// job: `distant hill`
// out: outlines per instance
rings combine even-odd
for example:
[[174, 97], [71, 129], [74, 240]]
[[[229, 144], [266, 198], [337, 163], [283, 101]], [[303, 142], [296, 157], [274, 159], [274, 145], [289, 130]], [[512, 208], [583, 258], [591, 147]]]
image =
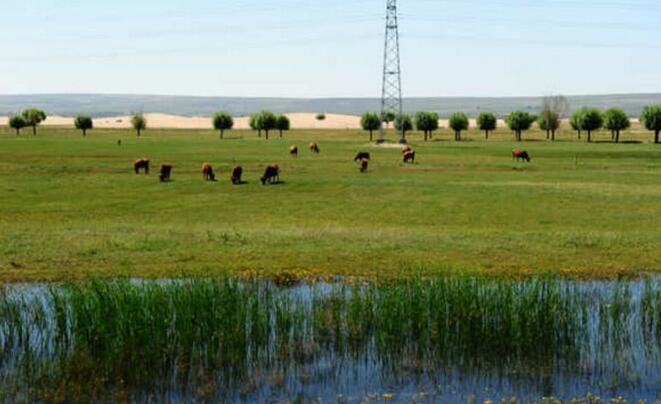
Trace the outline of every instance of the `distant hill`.
[[[70, 116], [83, 112], [97, 117], [125, 115], [134, 112], [154, 112], [190, 116], [209, 116], [213, 111], [223, 110], [235, 115], [246, 115], [266, 108], [278, 113], [305, 112], [319, 112], [358, 115], [368, 111], [377, 111], [381, 105], [378, 98], [317, 98], [313, 99], [293, 98], [198, 97], [186, 96], [136, 95], [72, 94], [50, 94], [48, 95], [0, 95], [0, 116], [18, 112], [27, 107], [35, 107], [45, 110], [48, 114]], [[491, 111], [502, 117], [513, 110], [520, 109], [538, 111], [541, 103], [541, 97], [509, 97], [495, 98], [478, 97], [474, 98], [407, 98], [404, 102], [406, 112], [411, 113], [422, 110], [438, 112], [442, 117], [447, 117], [451, 112], [462, 111], [473, 117], [482, 111]], [[585, 106], [591, 106], [603, 109], [616, 106], [623, 109], [632, 116], [638, 116], [645, 105], [652, 104], [661, 104], [661, 94], [625, 94], [623, 95], [591, 95], [567, 97], [572, 110]]]

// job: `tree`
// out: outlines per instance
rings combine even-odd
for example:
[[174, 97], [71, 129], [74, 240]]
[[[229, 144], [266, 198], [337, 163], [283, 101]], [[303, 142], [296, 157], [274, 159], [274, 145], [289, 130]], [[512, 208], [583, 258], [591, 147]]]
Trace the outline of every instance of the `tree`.
[[229, 114], [223, 111], [214, 113], [212, 118], [212, 122], [214, 129], [219, 131], [219, 138], [223, 140], [224, 132], [225, 130], [229, 130], [233, 129], [234, 123], [232, 116]]
[[591, 143], [591, 133], [596, 130], [602, 128], [603, 124], [603, 118], [602, 114], [599, 110], [594, 108], [586, 107], [581, 111], [580, 118], [580, 125], [581, 129], [587, 131], [587, 141]]
[[571, 128], [577, 131], [579, 141], [581, 138], [581, 130], [582, 132], [581, 123], [581, 118], [582, 110], [578, 110], [571, 116], [570, 121]]
[[402, 137], [405, 137], [406, 133], [407, 132], [413, 129], [413, 124], [412, 120], [410, 116], [406, 114], [402, 114], [397, 116], [394, 121], [395, 129], [402, 133]]
[[316, 115], [316, 119], [320, 121], [322, 121], [326, 119], [326, 114], [324, 113], [319, 113]]
[[364, 113], [361, 118], [361, 125], [362, 129], [370, 133], [369, 137], [370, 143], [373, 139], [373, 131], [380, 129], [381, 125], [381, 121], [377, 113]]
[[382, 117], [382, 120], [387, 128], [388, 124], [396, 120], [396, 115], [392, 112], [385, 112]]
[[287, 131], [290, 130], [290, 121], [288, 117], [284, 115], [278, 115], [276, 118], [275, 129], [279, 130], [280, 138], [282, 138], [282, 135], [283, 131]]
[[11, 128], [16, 130], [16, 136], [20, 136], [20, 130], [25, 127], [27, 126], [27, 124], [24, 118], [20, 115], [14, 115], [9, 118], [9, 125]]
[[550, 109], [546, 109], [541, 112], [537, 120], [540, 128], [546, 132], [546, 138], [549, 139], [550, 138], [553, 142], [555, 139], [555, 132], [559, 129], [561, 122], [560, 115], [556, 112]]
[[480, 130], [485, 131], [485, 139], [488, 139], [490, 131], [496, 130], [497, 126], [497, 120], [496, 116], [492, 113], [486, 112], [482, 112], [484, 113], [480, 113], [477, 119], [477, 124]]
[[461, 112], [455, 112], [450, 115], [449, 120], [449, 127], [454, 131], [455, 135], [455, 141], [461, 141], [461, 131], [469, 129], [469, 118], [465, 113]]
[[568, 101], [565, 96], [559, 95], [551, 95], [543, 97], [542, 103], [542, 110], [549, 110], [555, 112], [562, 120], [567, 114], [569, 109], [569, 105]]
[[524, 111], [514, 111], [507, 116], [505, 121], [510, 129], [515, 132], [515, 136], [517, 141], [522, 141], [522, 132], [529, 129], [536, 120], [536, 116]]
[[647, 106], [643, 109], [640, 120], [643, 124], [647, 130], [654, 131], [655, 136], [654, 139], [654, 143], [657, 144], [659, 143], [659, 134], [661, 131], [661, 105], [654, 105], [652, 106]]
[[26, 123], [26, 126], [31, 126], [33, 130], [33, 135], [36, 135], [36, 129], [39, 124], [47, 118], [46, 114], [41, 110], [35, 108], [31, 108], [23, 111], [22, 116]]
[[269, 111], [264, 110], [259, 113], [257, 117], [257, 126], [259, 130], [263, 130], [265, 133], [265, 137], [267, 141], [269, 138], [269, 131], [276, 128], [277, 118], [275, 114]]
[[257, 131], [258, 133], [258, 137], [261, 137], [261, 128], [259, 123], [260, 115], [259, 113], [255, 113], [250, 115], [249, 120], [249, 125], [251, 129]]
[[631, 125], [629, 118], [625, 112], [621, 109], [617, 108], [611, 108], [604, 112], [603, 115], [604, 127], [612, 132], [612, 139], [618, 144], [620, 136], [620, 131], [628, 129]]
[[417, 130], [424, 132], [424, 140], [427, 141], [428, 137], [431, 138], [433, 131], [437, 130], [439, 126], [439, 115], [434, 112], [426, 112], [422, 111], [416, 113], [415, 118], [415, 125]]
[[147, 126], [147, 121], [143, 114], [141, 113], [136, 113], [132, 115], [131, 121], [132, 127], [136, 130], [137, 134], [137, 136], [141, 136], [141, 131], [146, 130]]
[[541, 129], [546, 131], [546, 138], [555, 141], [555, 133], [560, 127], [563, 118], [566, 116], [569, 106], [567, 99], [561, 95], [549, 95], [542, 98], [542, 111], [538, 119], [538, 123]]
[[81, 130], [82, 130], [83, 136], [87, 136], [86, 135], [87, 130], [93, 129], [93, 122], [92, 118], [88, 115], [83, 114], [79, 114], [75, 117], [74, 124], [76, 129]]

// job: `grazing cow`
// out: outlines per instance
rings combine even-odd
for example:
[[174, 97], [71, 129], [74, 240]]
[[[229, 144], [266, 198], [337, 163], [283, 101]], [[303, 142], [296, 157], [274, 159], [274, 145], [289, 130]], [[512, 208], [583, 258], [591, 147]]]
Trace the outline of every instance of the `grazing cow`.
[[272, 183], [275, 181], [279, 181], [279, 167], [277, 164], [273, 164], [266, 167], [264, 174], [260, 179], [263, 185], [267, 182]]
[[410, 146], [404, 146], [402, 149], [402, 153], [403, 155], [407, 153], [407, 152], [411, 152], [412, 150]]
[[213, 167], [208, 163], [204, 163], [202, 166], [202, 170], [203, 178], [208, 181], [215, 181], [215, 175], [213, 169]]
[[121, 139], [118, 139], [117, 141], [117, 145], [120, 146], [121, 146], [122, 142]]
[[368, 166], [369, 160], [365, 159], [361, 159], [360, 162], [360, 172], [362, 173], [366, 173], [368, 169]]
[[141, 159], [136, 159], [134, 162], [134, 170], [136, 174], [139, 174], [141, 169], [144, 169], [146, 175], [147, 174], [149, 173], [149, 165], [150, 163], [148, 159], [144, 158], [139, 158]]
[[406, 163], [410, 162], [413, 163], [415, 162], [415, 152], [413, 151], [407, 151], [407, 152], [403, 154], [403, 162]]
[[159, 179], [162, 182], [169, 181], [171, 176], [171, 172], [173, 167], [171, 164], [162, 164], [160, 172]]
[[231, 176], [231, 181], [233, 185], [241, 184], [242, 171], [243, 171], [241, 166], [239, 165], [234, 165], [232, 169]]
[[516, 161], [522, 160], [526, 160], [524, 161], [530, 162], [531, 160], [529, 156], [527, 151], [519, 149], [515, 149], [513, 150], [512, 151], [512, 158], [518, 160]]
[[310, 143], [309, 148], [311, 152], [319, 154], [318, 153], [320, 152], [319, 149], [318, 145], [315, 143]]
[[291, 156], [296, 158], [298, 155], [298, 147], [295, 145], [291, 145], [293, 146], [290, 146], [289, 152]]
[[359, 162], [362, 160], [370, 160], [370, 153], [366, 152], [358, 152], [354, 159], [354, 162]]

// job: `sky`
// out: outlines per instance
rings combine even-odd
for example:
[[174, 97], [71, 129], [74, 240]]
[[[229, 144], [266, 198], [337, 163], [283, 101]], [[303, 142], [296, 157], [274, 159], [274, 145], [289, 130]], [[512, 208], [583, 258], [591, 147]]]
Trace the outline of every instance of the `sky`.
[[[0, 42], [0, 94], [92, 93], [278, 97], [380, 97], [386, 0], [279, 1], [232, 0], [1, 0]], [[661, 93], [661, 1], [652, 0], [399, 0], [402, 82], [404, 97], [497, 96], [531, 96], [555, 94]]]

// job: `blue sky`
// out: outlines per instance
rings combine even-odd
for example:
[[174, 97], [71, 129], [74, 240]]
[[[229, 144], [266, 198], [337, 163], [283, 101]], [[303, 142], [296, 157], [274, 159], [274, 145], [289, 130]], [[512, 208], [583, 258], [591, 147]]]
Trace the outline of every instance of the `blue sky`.
[[[385, 0], [280, 1], [234, 0], [3, 0], [0, 27], [0, 93], [122, 93], [230, 96], [323, 97], [367, 97], [380, 96]], [[661, 92], [661, 1], [651, 0], [399, 0], [404, 96], [498, 96]]]

